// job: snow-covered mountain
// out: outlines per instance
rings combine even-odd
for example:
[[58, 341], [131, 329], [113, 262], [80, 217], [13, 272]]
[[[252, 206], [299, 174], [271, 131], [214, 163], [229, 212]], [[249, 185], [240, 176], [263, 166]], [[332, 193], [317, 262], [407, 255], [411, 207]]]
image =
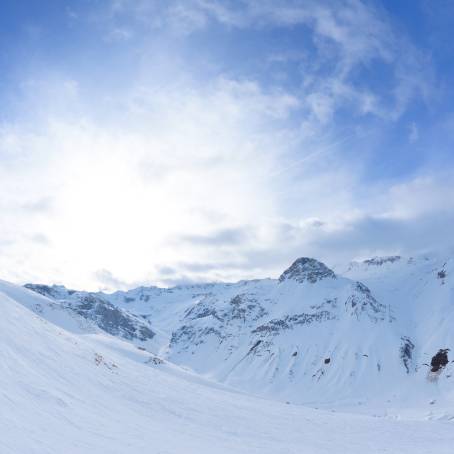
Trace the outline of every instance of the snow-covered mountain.
[[401, 359], [408, 375], [416, 375], [419, 381], [427, 380], [436, 381], [441, 388], [451, 387], [452, 363], [452, 354], [454, 339], [453, 325], [454, 321], [454, 259], [435, 255], [405, 258], [398, 256], [375, 258], [361, 262], [351, 262], [343, 273], [347, 277], [359, 279], [367, 285], [380, 301], [389, 301], [396, 321], [397, 332], [401, 341]]
[[[211, 379], [243, 391], [287, 401], [317, 405], [344, 402], [429, 402], [451, 398], [454, 391], [450, 350], [453, 346], [454, 285], [450, 278], [454, 270], [453, 261], [433, 257], [406, 259], [395, 257], [383, 257], [350, 264], [334, 271], [315, 259], [299, 258], [277, 279], [243, 281], [233, 284], [202, 284], [169, 288], [146, 287], [110, 294], [78, 292], [61, 287], [27, 286], [112, 334], [134, 341], [140, 338], [142, 322], [153, 333], [159, 333], [149, 345], [151, 351], [173, 363], [190, 369]], [[123, 319], [134, 320], [135, 332], [115, 326], [117, 317], [107, 317], [107, 322], [103, 322], [104, 310], [94, 309], [99, 307], [119, 310]]]
[[[35, 312], [53, 320], [49, 312], [61, 312], [71, 316], [77, 321], [80, 328], [105, 331], [110, 334], [140, 345], [152, 348], [154, 346], [156, 334], [151, 327], [148, 321], [129, 312], [119, 308], [110, 303], [103, 295], [67, 290], [62, 286], [53, 286], [26, 284], [26, 288], [46, 297], [46, 301], [38, 303], [31, 307]], [[54, 303], [48, 301], [48, 299], [54, 300]]]
[[[0, 453], [5, 454], [130, 454], [141, 452], [203, 454], [245, 453], [280, 454], [307, 452], [318, 454], [348, 450], [352, 454], [391, 452], [402, 454], [450, 453], [454, 437], [451, 422], [436, 420], [417, 420], [415, 414], [403, 419], [393, 416], [375, 417], [312, 409], [301, 406], [257, 398], [209, 381], [158, 358], [128, 341], [105, 333], [84, 317], [58, 303], [27, 289], [0, 282], [0, 346]], [[252, 284], [239, 284], [249, 288]]]

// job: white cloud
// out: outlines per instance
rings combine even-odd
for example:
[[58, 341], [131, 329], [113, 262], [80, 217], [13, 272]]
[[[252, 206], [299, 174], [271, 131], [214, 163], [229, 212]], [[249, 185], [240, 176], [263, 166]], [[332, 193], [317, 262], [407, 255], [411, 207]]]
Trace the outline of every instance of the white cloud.
[[[267, 217], [274, 217], [277, 209], [274, 193], [279, 181], [270, 181], [267, 176], [279, 166], [279, 159], [286, 154], [285, 131], [272, 126], [276, 120], [285, 119], [298, 103], [291, 96], [280, 92], [265, 93], [256, 83], [235, 81], [222, 78], [205, 87], [182, 87], [178, 90], [147, 91], [140, 87], [117, 99], [123, 106], [121, 124], [87, 116], [78, 121], [73, 118], [71, 103], [82, 104], [71, 91], [58, 104], [68, 102], [68, 115], [62, 115], [61, 108], [35, 112], [38, 129], [24, 121], [4, 130], [2, 137], [2, 153], [11, 159], [1, 159], [0, 205], [3, 209], [0, 231], [1, 237], [9, 241], [0, 259], [0, 268], [5, 278], [17, 279], [14, 268], [22, 270], [21, 280], [58, 280], [74, 286], [94, 287], [100, 275], [97, 270], [108, 270], [121, 281], [130, 282], [160, 278], [152, 272], [159, 265], [194, 260], [190, 246], [171, 247], [171, 238], [177, 235], [212, 235], [216, 230], [244, 224], [253, 224]], [[49, 241], [32, 244], [26, 238], [48, 237]], [[15, 259], [27, 256], [27, 261], [19, 265]], [[207, 256], [213, 252], [206, 251], [199, 254]], [[104, 278], [101, 285], [109, 284]]]
[[[0, 166], [1, 245], [0, 268], [3, 278], [19, 281], [61, 282], [73, 287], [96, 288], [125, 287], [145, 282], [166, 284], [202, 280], [229, 280], [278, 274], [285, 265], [298, 255], [315, 255], [325, 260], [346, 259], [376, 251], [416, 250], [420, 234], [422, 238], [454, 214], [454, 188], [448, 175], [433, 172], [396, 184], [365, 184], [361, 180], [363, 161], [349, 162], [342, 157], [343, 140], [315, 140], [289, 128], [285, 120], [299, 104], [285, 92], [265, 92], [256, 82], [221, 79], [204, 86], [182, 86], [177, 90], [148, 91], [141, 87], [119, 95], [117, 102], [124, 106], [120, 124], [96, 118], [75, 121], [72, 114], [55, 118], [51, 108], [37, 130], [23, 123], [3, 128], [2, 153], [10, 159], [2, 159]], [[434, 247], [450, 241], [437, 239], [420, 246]], [[66, 101], [81, 103], [69, 92]]]
[[[131, 30], [119, 18], [132, 17], [148, 30], [187, 34], [216, 22], [232, 28], [260, 28], [302, 25], [311, 31], [317, 54], [293, 53], [280, 57], [302, 60], [301, 88], [292, 90], [246, 78], [219, 73], [207, 80], [197, 80], [190, 72], [190, 61], [165, 49], [149, 51], [149, 40], [137, 52], [141, 59], [138, 70], [122, 89], [105, 97], [97, 93], [86, 93], [82, 81], [53, 72], [32, 74], [23, 85], [23, 116], [0, 127], [0, 272], [3, 278], [19, 281], [59, 282], [78, 288], [115, 288], [147, 282], [168, 283], [186, 280], [236, 279], [277, 274], [298, 255], [351, 257], [365, 251], [384, 250], [394, 227], [398, 235], [390, 243], [393, 249], [415, 247], [418, 232], [425, 235], [430, 229], [432, 216], [437, 223], [447, 208], [449, 217], [454, 209], [442, 199], [454, 193], [448, 180], [439, 181], [433, 173], [396, 184], [377, 184], [361, 181], [365, 163], [360, 152], [354, 161], [344, 159], [342, 151], [360, 137], [356, 130], [339, 131], [328, 127], [339, 109], [348, 107], [356, 115], [371, 114], [396, 120], [415, 96], [429, 91], [425, 75], [419, 79], [420, 56], [394, 32], [384, 13], [357, 1], [333, 2], [295, 2], [141, 1], [116, 0], [112, 4], [105, 39], [133, 42], [141, 30]], [[378, 60], [395, 71], [393, 100], [385, 100], [370, 87], [354, 84], [352, 74]], [[416, 221], [422, 230], [412, 227]]]

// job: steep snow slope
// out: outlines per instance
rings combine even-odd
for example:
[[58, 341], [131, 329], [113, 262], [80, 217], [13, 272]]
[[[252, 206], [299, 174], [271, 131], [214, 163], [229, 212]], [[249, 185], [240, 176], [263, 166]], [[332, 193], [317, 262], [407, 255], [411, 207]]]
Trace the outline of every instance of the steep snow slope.
[[302, 407], [264, 400], [229, 391], [182, 372], [170, 365], [147, 362], [148, 353], [135, 349], [131, 345], [103, 334], [92, 335], [71, 333], [36, 314], [28, 308], [35, 304], [42, 304], [44, 299], [0, 282], [0, 339], [1, 350], [0, 375], [0, 453], [5, 454], [123, 454], [145, 452], [173, 454], [188, 453], [259, 453], [288, 454], [306, 452], [313, 454], [338, 452], [363, 453], [397, 452], [403, 454], [450, 453], [454, 439], [451, 422], [398, 420], [318, 411]]
[[454, 347], [454, 285], [454, 261], [450, 258], [441, 258], [434, 255], [413, 258], [393, 257], [377, 257], [360, 263], [352, 262], [343, 274], [367, 284], [380, 301], [387, 301], [393, 309], [393, 313], [399, 322], [396, 327], [401, 343], [401, 357], [408, 374], [418, 376], [420, 380], [426, 379], [438, 382], [438, 387], [452, 389], [451, 377], [453, 373], [452, 360], [452, 351]]

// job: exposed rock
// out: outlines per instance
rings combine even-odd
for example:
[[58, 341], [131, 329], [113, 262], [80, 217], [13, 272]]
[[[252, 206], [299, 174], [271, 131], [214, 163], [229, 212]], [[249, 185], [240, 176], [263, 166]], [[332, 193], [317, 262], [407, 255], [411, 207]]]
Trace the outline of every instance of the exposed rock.
[[262, 340], [259, 340], [255, 342], [255, 343], [250, 349], [248, 353], [249, 354], [253, 352], [262, 342]]
[[24, 287], [35, 292], [52, 299], [61, 299], [68, 296], [73, 295], [77, 291], [68, 289], [61, 285], [52, 285], [52, 286], [41, 284], [25, 284]]
[[94, 322], [98, 327], [112, 335], [121, 337], [128, 340], [137, 340], [144, 342], [152, 339], [155, 335], [148, 322], [137, 316], [116, 307], [98, 294], [69, 290], [62, 286], [52, 286], [27, 284], [25, 287], [47, 297], [57, 300], [62, 307], [75, 313], [90, 321]]
[[378, 302], [372, 294], [369, 288], [360, 282], [353, 283], [353, 292], [348, 298], [345, 303], [345, 307], [350, 311], [351, 315], [355, 315], [359, 320], [362, 314], [366, 314], [369, 318], [371, 320], [375, 322], [385, 320], [387, 313], [387, 307], [384, 305]]
[[145, 362], [145, 364], [159, 365], [164, 364], [164, 360], [157, 356], [153, 355], [154, 356], [150, 356]]
[[246, 294], [239, 294], [230, 300], [229, 307], [230, 305], [230, 316], [232, 320], [238, 319], [255, 321], [267, 314], [266, 313], [265, 309], [259, 304], [256, 298], [250, 295]]
[[410, 373], [410, 368], [412, 363], [413, 351], [415, 347], [415, 346], [412, 341], [407, 337], [405, 336], [401, 338], [402, 342], [402, 344], [400, 348], [400, 356], [404, 365], [405, 369], [406, 367], [407, 374]]
[[297, 314], [280, 319], [274, 319], [258, 327], [252, 331], [253, 334], [272, 335], [278, 335], [284, 330], [292, 329], [297, 325], [309, 325], [313, 323], [320, 323], [325, 321], [337, 319], [337, 316], [331, 312], [324, 310], [312, 313], [305, 313]]
[[399, 261], [401, 258], [401, 256], [387, 256], [383, 257], [374, 257], [370, 259], [366, 260], [362, 262], [367, 265], [377, 266], [381, 266], [386, 263], [393, 263]]
[[431, 372], [434, 373], [438, 372], [444, 368], [449, 362], [448, 357], [448, 353], [449, 349], [440, 349], [434, 357], [432, 358], [431, 363]]
[[129, 313], [118, 308], [99, 297], [89, 294], [87, 295], [81, 295], [78, 302], [66, 302], [65, 306], [87, 319], [94, 321], [99, 327], [110, 334], [122, 337], [129, 340], [137, 339], [141, 341], [151, 340], [155, 335], [148, 323]]
[[200, 319], [208, 317], [212, 317], [218, 320], [221, 320], [221, 317], [219, 316], [214, 308], [214, 304], [207, 301], [202, 301], [188, 310], [185, 315], [185, 318], [188, 318], [192, 320]]
[[245, 323], [249, 323], [258, 320], [267, 314], [265, 310], [254, 296], [245, 293], [239, 294], [230, 299], [229, 303], [220, 305], [220, 301], [211, 294], [207, 295], [199, 302], [187, 311], [184, 318], [195, 320], [210, 317], [225, 325], [237, 320], [241, 320]]
[[287, 280], [293, 280], [297, 282], [302, 283], [306, 281], [312, 283], [328, 278], [332, 279], [336, 279], [335, 273], [324, 264], [312, 258], [303, 257], [298, 259], [286, 270], [282, 274], [279, 278], [279, 282], [283, 282]]

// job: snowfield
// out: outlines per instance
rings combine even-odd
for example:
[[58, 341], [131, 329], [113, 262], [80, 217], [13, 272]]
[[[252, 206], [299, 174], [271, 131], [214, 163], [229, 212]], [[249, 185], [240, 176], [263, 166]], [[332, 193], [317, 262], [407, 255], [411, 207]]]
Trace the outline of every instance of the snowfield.
[[159, 358], [145, 349], [97, 329], [84, 318], [61, 308], [54, 302], [29, 290], [0, 282], [0, 301], [2, 312], [0, 319], [1, 356], [0, 373], [0, 453], [5, 454], [121, 454], [145, 452], [154, 454], [201, 453], [243, 453], [302, 454], [341, 453], [452, 454], [454, 445], [454, 427], [449, 415], [444, 419], [429, 420], [430, 414], [415, 412], [369, 415], [314, 408], [255, 397], [205, 379]]

